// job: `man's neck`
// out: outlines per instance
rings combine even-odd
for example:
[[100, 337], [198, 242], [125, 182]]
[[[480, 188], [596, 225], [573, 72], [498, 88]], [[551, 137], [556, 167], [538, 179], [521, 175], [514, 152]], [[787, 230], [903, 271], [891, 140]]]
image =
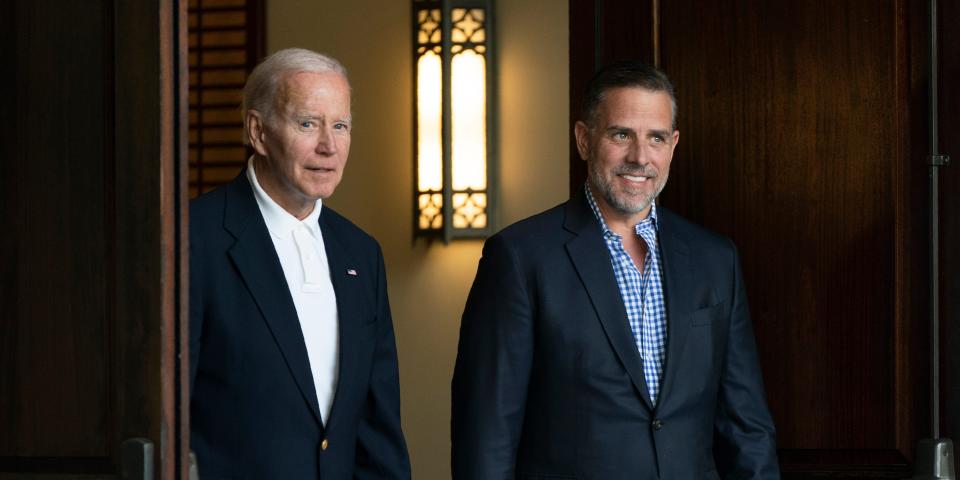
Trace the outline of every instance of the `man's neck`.
[[608, 228], [615, 233], [623, 237], [636, 235], [635, 230], [636, 225], [646, 218], [650, 213], [651, 207], [649, 206], [639, 213], [626, 213], [618, 210], [609, 205], [603, 197], [600, 195], [595, 197], [599, 209]]
[[253, 164], [256, 178], [261, 187], [267, 195], [283, 209], [301, 221], [311, 214], [316, 204], [314, 200], [302, 198], [292, 195], [285, 194], [284, 189], [281, 187], [279, 178], [275, 174], [265, 158], [255, 154]]

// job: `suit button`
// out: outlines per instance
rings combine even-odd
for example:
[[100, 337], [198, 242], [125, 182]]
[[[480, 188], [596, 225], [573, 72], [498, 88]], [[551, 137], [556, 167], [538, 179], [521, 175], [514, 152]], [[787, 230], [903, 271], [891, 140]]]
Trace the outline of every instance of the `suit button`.
[[324, 451], [329, 447], [329, 443], [327, 439], [323, 439], [321, 443], [321, 450]]
[[658, 419], [654, 419], [652, 423], [653, 430], [660, 431], [663, 425], [662, 421]]

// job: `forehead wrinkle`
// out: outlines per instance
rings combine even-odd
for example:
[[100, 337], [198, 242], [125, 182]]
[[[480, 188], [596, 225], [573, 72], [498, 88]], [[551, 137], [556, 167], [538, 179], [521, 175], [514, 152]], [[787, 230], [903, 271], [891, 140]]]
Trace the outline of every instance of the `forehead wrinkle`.
[[[311, 112], [303, 109], [312, 107], [314, 94], [308, 89], [298, 88], [294, 78], [303, 73], [313, 73], [326, 74], [330, 72], [293, 71], [285, 74], [278, 83], [277, 91], [274, 97], [275, 109], [292, 118], [317, 119], [326, 120], [326, 115]], [[352, 111], [343, 119], [337, 119], [341, 121], [352, 122]], [[349, 83], [347, 83], [347, 100], [349, 103], [351, 92]], [[337, 75], [340, 79], [346, 79], [341, 75]], [[333, 87], [324, 85], [324, 89]]]

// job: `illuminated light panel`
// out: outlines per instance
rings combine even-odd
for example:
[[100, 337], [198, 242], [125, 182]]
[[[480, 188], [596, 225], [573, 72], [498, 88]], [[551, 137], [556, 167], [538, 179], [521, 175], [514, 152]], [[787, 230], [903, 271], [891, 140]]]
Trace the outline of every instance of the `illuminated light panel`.
[[429, 49], [418, 61], [417, 109], [418, 125], [418, 187], [420, 192], [431, 191], [438, 191], [442, 189], [442, 74], [441, 57]]
[[452, 189], [457, 190], [481, 190], [486, 188], [487, 135], [486, 128], [486, 70], [484, 57], [471, 50], [466, 50], [452, 58], [452, 101]]

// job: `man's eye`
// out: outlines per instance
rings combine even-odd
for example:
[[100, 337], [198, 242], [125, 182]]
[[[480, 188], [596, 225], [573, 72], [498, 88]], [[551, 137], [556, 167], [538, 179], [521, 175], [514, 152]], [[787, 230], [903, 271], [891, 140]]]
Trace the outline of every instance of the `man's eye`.
[[301, 128], [308, 129], [312, 128], [315, 126], [315, 122], [311, 121], [304, 121], [300, 123]]
[[662, 143], [665, 141], [663, 137], [658, 135], [656, 135], [651, 137], [651, 141], [654, 143]]
[[625, 132], [616, 132], [614, 135], [614, 139], [618, 141], [625, 141], [629, 139], [629, 134]]

